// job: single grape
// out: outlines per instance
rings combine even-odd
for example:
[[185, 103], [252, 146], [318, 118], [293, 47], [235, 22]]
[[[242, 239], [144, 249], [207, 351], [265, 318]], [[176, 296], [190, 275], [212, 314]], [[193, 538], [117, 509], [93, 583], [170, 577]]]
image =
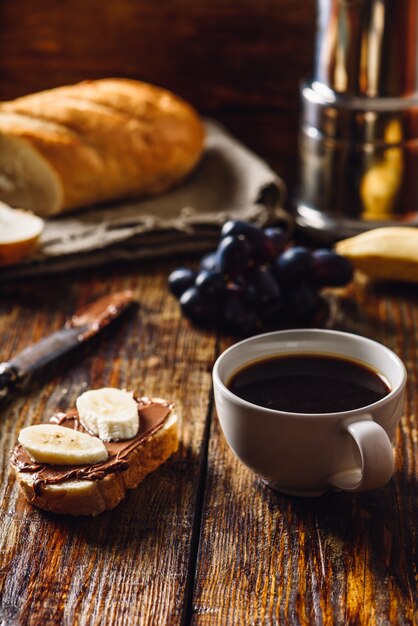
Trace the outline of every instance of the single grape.
[[221, 232], [221, 238], [228, 236], [237, 235], [241, 235], [245, 236], [249, 240], [254, 240], [261, 241], [263, 233], [262, 229], [256, 225], [249, 222], [244, 221], [240, 220], [230, 220], [223, 225]]
[[287, 243], [288, 239], [288, 235], [286, 231], [279, 227], [271, 227], [264, 229], [265, 240], [264, 245], [264, 255], [267, 261], [273, 262], [278, 255], [283, 252]]
[[281, 292], [278, 284], [271, 271], [265, 267], [256, 267], [258, 268], [253, 268], [248, 277], [248, 283], [255, 288], [257, 308], [261, 310], [266, 307], [276, 303], [280, 298]]
[[345, 285], [351, 281], [353, 273], [353, 267], [349, 260], [333, 251], [328, 249], [317, 249], [312, 254], [313, 262], [312, 275], [312, 279], [315, 285], [319, 288], [326, 286], [336, 287]]
[[245, 302], [249, 307], [256, 308], [257, 302], [258, 301], [257, 292], [256, 288], [251, 284], [245, 283], [242, 287], [243, 297]]
[[220, 296], [223, 291], [225, 286], [225, 282], [223, 276], [219, 273], [209, 270], [201, 270], [197, 275], [195, 281], [195, 285], [202, 294], [208, 297], [216, 298]]
[[226, 289], [229, 292], [239, 292], [241, 295], [246, 305], [250, 308], [255, 308], [257, 300], [257, 295], [255, 287], [251, 284], [248, 283], [247, 277], [241, 276], [234, 277], [234, 279], [227, 282]]
[[216, 271], [217, 267], [216, 260], [216, 252], [211, 252], [203, 256], [200, 262], [200, 268], [203, 269], [212, 271]]
[[267, 326], [270, 328], [277, 328], [283, 323], [284, 319], [284, 304], [282, 299], [279, 300], [272, 304], [267, 305], [263, 309], [259, 311], [259, 316], [265, 326]]
[[292, 287], [304, 281], [310, 282], [313, 263], [312, 255], [307, 248], [300, 246], [296, 246], [286, 250], [278, 256], [274, 264], [274, 269], [276, 276], [281, 284]]
[[186, 268], [178, 268], [171, 273], [168, 278], [168, 282], [169, 288], [171, 292], [175, 297], [180, 298], [183, 293], [190, 287], [193, 285], [196, 277], [196, 272], [190, 269]]
[[233, 277], [245, 273], [248, 266], [251, 251], [250, 246], [246, 239], [242, 236], [227, 236], [221, 240], [216, 255], [217, 264], [222, 272], [229, 277]]
[[237, 335], [245, 335], [253, 333], [257, 330], [257, 314], [255, 308], [251, 306], [246, 299], [245, 294], [245, 290], [241, 287], [234, 285], [228, 285], [222, 305], [222, 318], [224, 327], [229, 331]]
[[312, 319], [319, 306], [320, 301], [320, 297], [313, 287], [304, 282], [302, 282], [292, 290], [286, 294], [286, 300], [285, 304], [286, 308], [286, 315], [289, 321], [292, 323], [306, 322]]
[[256, 262], [264, 260], [264, 250], [266, 243], [266, 236], [261, 228], [252, 223], [239, 220], [230, 220], [224, 224], [221, 233], [221, 237], [222, 239], [229, 236], [243, 236], [249, 243], [250, 256], [252, 261]]
[[183, 293], [180, 299], [180, 304], [182, 312], [188, 319], [199, 325], [206, 325], [211, 322], [215, 323], [216, 317], [216, 307], [213, 301], [202, 294], [197, 287], [192, 286]]

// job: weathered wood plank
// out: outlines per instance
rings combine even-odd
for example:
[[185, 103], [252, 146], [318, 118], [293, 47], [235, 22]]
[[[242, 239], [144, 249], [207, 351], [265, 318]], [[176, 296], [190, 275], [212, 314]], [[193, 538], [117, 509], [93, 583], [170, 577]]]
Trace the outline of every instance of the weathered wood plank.
[[264, 486], [234, 457], [223, 438], [217, 418], [213, 417], [209, 454], [206, 496], [202, 517], [202, 528], [193, 602], [193, 624], [244, 624], [248, 625], [275, 624], [327, 625], [338, 624], [414, 624], [416, 619], [417, 507], [416, 487], [417, 475], [417, 427], [416, 416], [418, 311], [412, 290], [399, 288], [394, 294], [387, 291], [356, 288], [346, 295], [332, 297], [334, 316], [329, 327], [357, 332], [382, 341], [397, 352], [407, 364], [409, 377], [405, 417], [400, 424], [396, 445], [396, 470], [394, 479], [385, 488], [366, 494], [330, 493], [316, 499], [292, 498], [275, 493]]
[[[129, 624], [179, 624], [183, 609], [202, 439], [210, 389], [210, 367], [214, 353], [214, 337], [192, 329], [179, 316], [177, 305], [164, 287], [169, 265], [159, 265], [158, 271], [150, 264], [134, 270], [91, 272], [82, 276], [33, 280], [20, 286], [3, 287], [0, 302], [1, 359], [5, 359], [41, 336], [60, 327], [65, 317], [77, 307], [106, 292], [126, 288], [133, 289], [143, 306], [84, 348], [55, 367], [51, 366], [24, 392], [19, 393], [1, 412], [2, 425], [0, 443], [3, 479], [0, 494], [0, 599], [0, 621], [6, 624], [52, 625]], [[144, 481], [140, 488], [130, 492], [119, 507], [94, 519], [62, 517], [40, 511], [30, 506], [20, 495], [8, 465], [9, 452], [21, 427], [47, 418], [58, 407], [67, 408], [86, 387], [123, 386], [148, 394], [175, 399], [181, 420], [181, 447], [179, 453]]]

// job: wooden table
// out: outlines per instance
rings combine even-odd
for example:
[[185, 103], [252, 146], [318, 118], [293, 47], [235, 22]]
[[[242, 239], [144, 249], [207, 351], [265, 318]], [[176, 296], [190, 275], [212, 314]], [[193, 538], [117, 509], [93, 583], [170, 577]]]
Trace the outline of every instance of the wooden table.
[[[416, 624], [417, 492], [417, 405], [418, 315], [416, 287], [366, 288], [357, 285], [342, 293], [330, 293], [332, 315], [327, 326], [357, 332], [384, 342], [404, 359], [409, 373], [405, 411], [396, 436], [396, 475], [386, 487], [368, 494], [354, 495], [333, 492], [316, 499], [299, 499], [273, 493], [240, 464], [226, 445], [214, 410], [211, 387], [211, 367], [217, 355], [233, 340], [193, 328], [180, 316], [176, 301], [166, 291], [166, 276], [179, 263], [178, 259], [101, 269], [65, 276], [34, 279], [0, 287], [0, 331], [1, 359], [6, 359], [37, 339], [59, 328], [74, 309], [105, 293], [130, 287], [143, 306], [80, 350], [47, 369], [1, 409], [1, 449], [2, 455], [0, 573], [0, 622], [5, 625], [171, 625], [376, 624]], [[122, 386], [175, 400], [181, 424], [181, 450], [126, 497], [119, 507], [94, 519], [61, 517], [35, 509], [20, 496], [7, 460], [21, 427], [47, 419], [57, 407], [68, 408], [86, 387]]]

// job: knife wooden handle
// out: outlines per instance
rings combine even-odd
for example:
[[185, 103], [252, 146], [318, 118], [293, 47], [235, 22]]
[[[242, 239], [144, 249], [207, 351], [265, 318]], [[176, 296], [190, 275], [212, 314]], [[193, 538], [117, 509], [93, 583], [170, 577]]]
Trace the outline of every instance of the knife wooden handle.
[[0, 400], [6, 397], [11, 389], [15, 387], [20, 378], [18, 369], [9, 363], [7, 362], [2, 362], [0, 365]]

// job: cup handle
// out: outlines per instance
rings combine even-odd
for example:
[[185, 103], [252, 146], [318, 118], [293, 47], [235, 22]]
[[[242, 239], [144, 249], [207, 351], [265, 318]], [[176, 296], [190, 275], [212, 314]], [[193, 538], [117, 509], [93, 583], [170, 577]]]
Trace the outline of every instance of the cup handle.
[[345, 429], [353, 438], [359, 451], [361, 460], [361, 467], [357, 472], [349, 471], [343, 471], [330, 477], [330, 483], [333, 487], [350, 492], [361, 492], [378, 488], [384, 486], [390, 479], [394, 470], [394, 455], [392, 445], [384, 429], [369, 416], [365, 416], [359, 421], [345, 424]]

